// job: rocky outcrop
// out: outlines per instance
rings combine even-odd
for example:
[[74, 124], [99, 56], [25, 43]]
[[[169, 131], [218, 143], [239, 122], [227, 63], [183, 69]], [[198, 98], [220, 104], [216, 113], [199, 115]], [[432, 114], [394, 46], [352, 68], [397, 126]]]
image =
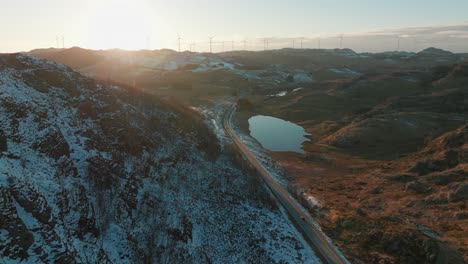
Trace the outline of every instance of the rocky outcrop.
[[414, 175], [408, 174], [396, 174], [394, 175], [389, 175], [385, 177], [386, 180], [394, 182], [406, 183], [411, 182], [416, 180], [416, 178]]
[[432, 190], [432, 188], [426, 184], [421, 182], [415, 181], [414, 181], [406, 184], [406, 190], [410, 190], [420, 194], [427, 194], [431, 192]]
[[467, 202], [468, 200], [468, 184], [462, 184], [459, 186], [449, 194], [449, 200], [452, 202], [458, 202], [462, 201]]
[[0, 153], [8, 150], [7, 139], [7, 138], [3, 131], [1, 129], [0, 132]]
[[460, 182], [465, 180], [468, 178], [468, 174], [463, 169], [459, 169], [455, 168], [455, 169], [439, 172], [434, 173], [424, 176], [424, 180], [428, 182], [429, 183], [437, 185], [447, 185], [450, 183], [456, 182]]
[[70, 156], [70, 150], [69, 146], [64, 137], [62, 133], [56, 129], [52, 129], [43, 137], [34, 143], [32, 147], [44, 154], [45, 154], [57, 160], [63, 156], [68, 157]]
[[439, 159], [431, 159], [417, 162], [415, 166], [410, 169], [411, 172], [419, 173], [417, 174], [421, 175], [425, 175], [432, 172], [439, 171], [443, 171], [454, 167], [458, 165], [460, 161], [459, 152], [455, 150], [450, 150], [443, 153]]

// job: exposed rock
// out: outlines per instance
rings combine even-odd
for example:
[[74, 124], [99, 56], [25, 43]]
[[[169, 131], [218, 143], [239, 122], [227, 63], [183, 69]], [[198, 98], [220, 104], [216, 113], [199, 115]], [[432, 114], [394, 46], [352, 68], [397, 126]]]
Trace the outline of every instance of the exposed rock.
[[408, 261], [412, 261], [409, 263], [417, 263], [413, 261], [418, 261], [424, 262], [420, 260], [422, 260], [426, 258], [425, 254], [422, 250], [414, 251], [413, 252], [414, 248], [421, 247], [420, 243], [421, 243], [422, 238], [417, 235], [415, 230], [415, 232], [411, 233], [397, 235], [393, 235], [389, 234], [383, 236], [383, 248], [385, 252], [407, 258]]
[[452, 202], [467, 201], [468, 199], [468, 184], [463, 184], [461, 185], [449, 194], [449, 200]]
[[2, 130], [0, 130], [0, 153], [3, 152], [7, 151], [8, 150], [7, 139]]
[[372, 189], [370, 193], [373, 194], [379, 194], [383, 193], [383, 192], [382, 188], [378, 187], [373, 189]]
[[361, 216], [366, 216], [367, 214], [367, 212], [362, 208], [358, 208], [356, 211], [357, 214]]
[[440, 241], [436, 239], [430, 239], [423, 241], [422, 246], [426, 256], [426, 263], [440, 263], [461, 264], [465, 263], [462, 256], [453, 248], [449, 244]]
[[416, 177], [410, 174], [397, 174], [395, 175], [390, 175], [385, 177], [386, 180], [403, 183], [411, 182], [416, 180]]
[[427, 194], [431, 192], [433, 190], [426, 184], [421, 182], [415, 181], [414, 181], [406, 184], [406, 190], [411, 190], [417, 193], [422, 194]]
[[425, 202], [428, 204], [447, 204], [448, 202], [447, 194], [445, 193], [438, 193], [425, 198]]
[[431, 160], [427, 160], [425, 161], [421, 161], [417, 162], [415, 166], [414, 166], [408, 171], [412, 172], [417, 173], [420, 175], [425, 175], [432, 172], [442, 170], [442, 169], [438, 164]]
[[463, 220], [468, 219], [468, 212], [460, 212], [455, 214], [455, 218], [459, 220]]
[[39, 141], [34, 144], [33, 147], [43, 153], [46, 154], [55, 159], [58, 159], [63, 156], [70, 157], [70, 148], [63, 135], [59, 130], [52, 130], [51, 132], [47, 133], [45, 137], [44, 137]]
[[441, 171], [455, 167], [459, 164], [459, 155], [458, 151], [453, 150], [449, 150], [444, 153], [443, 158], [432, 160], [431, 159], [423, 161], [420, 161], [409, 171], [417, 173], [420, 175], [424, 175], [428, 174], [432, 172]]
[[446, 185], [450, 183], [455, 182], [463, 181], [468, 177], [467, 172], [462, 169], [459, 170], [455, 169], [454, 170], [446, 171], [438, 173], [433, 173], [424, 177], [424, 178], [427, 182], [432, 183], [438, 185]]
[[34, 242], [34, 236], [27, 228], [16, 212], [16, 209], [14, 203], [15, 202], [10, 192], [5, 188], [0, 188], [0, 229], [3, 233], [0, 233], [2, 238], [6, 235], [9, 239], [4, 239], [0, 240], [0, 251], [2, 258], [19, 259], [27, 259], [29, 255], [28, 250]]

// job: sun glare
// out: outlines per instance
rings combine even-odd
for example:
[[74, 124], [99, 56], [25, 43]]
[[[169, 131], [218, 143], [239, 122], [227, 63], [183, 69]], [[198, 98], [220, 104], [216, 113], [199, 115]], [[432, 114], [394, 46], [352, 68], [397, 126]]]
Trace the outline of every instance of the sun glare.
[[130, 50], [147, 49], [151, 47], [151, 39], [154, 28], [151, 23], [151, 17], [148, 6], [141, 0], [130, 1], [126, 0], [105, 0], [92, 5], [92, 10], [88, 42], [88, 46], [98, 49], [108, 49], [117, 48]]

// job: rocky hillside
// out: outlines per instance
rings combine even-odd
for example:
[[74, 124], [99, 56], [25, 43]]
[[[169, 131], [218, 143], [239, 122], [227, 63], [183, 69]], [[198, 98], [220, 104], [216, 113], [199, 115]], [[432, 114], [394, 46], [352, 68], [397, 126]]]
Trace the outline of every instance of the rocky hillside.
[[235, 166], [229, 155], [224, 153], [214, 134], [189, 111], [126, 87], [96, 82], [85, 77], [62, 65], [21, 54], [0, 55], [0, 179], [0, 255], [3, 263], [146, 263], [237, 263], [244, 262], [267, 263], [314, 263], [318, 261], [314, 254], [255, 178]]

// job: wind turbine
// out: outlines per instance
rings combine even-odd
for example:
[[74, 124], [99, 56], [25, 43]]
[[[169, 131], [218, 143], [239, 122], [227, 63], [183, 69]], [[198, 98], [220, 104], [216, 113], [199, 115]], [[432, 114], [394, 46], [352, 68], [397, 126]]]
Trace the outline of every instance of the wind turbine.
[[181, 39], [182, 39], [180, 35], [178, 33], [177, 41], [178, 39], [178, 52], [181, 52]]
[[189, 46], [190, 51], [193, 52], [195, 51], [195, 45], [197, 44], [193, 43], [190, 43]]
[[210, 49], [210, 53], [212, 53], [212, 40], [216, 37], [212, 36], [214, 37], [208, 37], [209, 39]]
[[247, 44], [247, 40], [244, 40], [242, 41], [243, 43], [244, 50], [246, 50]]
[[343, 47], [343, 44], [344, 34], [342, 34], [339, 36], [340, 42], [340, 49], [344, 48]]
[[56, 46], [58, 50], [59, 48], [59, 38], [60, 37], [56, 36]]
[[66, 37], [62, 36], [62, 46], [64, 50], [65, 48], [65, 38]]
[[264, 50], [267, 50], [269, 45], [269, 39], [265, 38], [264, 39]]
[[231, 51], [234, 51], [234, 43], [236, 42], [232, 41], [231, 42]]
[[321, 49], [321, 37], [319, 36], [317, 37], [318, 43], [318, 49]]
[[149, 50], [151, 50], [151, 40], [150, 36], [146, 36], [146, 48]]
[[400, 51], [401, 47], [401, 39], [407, 36], [405, 35], [403, 36], [397, 36], [397, 51]]

